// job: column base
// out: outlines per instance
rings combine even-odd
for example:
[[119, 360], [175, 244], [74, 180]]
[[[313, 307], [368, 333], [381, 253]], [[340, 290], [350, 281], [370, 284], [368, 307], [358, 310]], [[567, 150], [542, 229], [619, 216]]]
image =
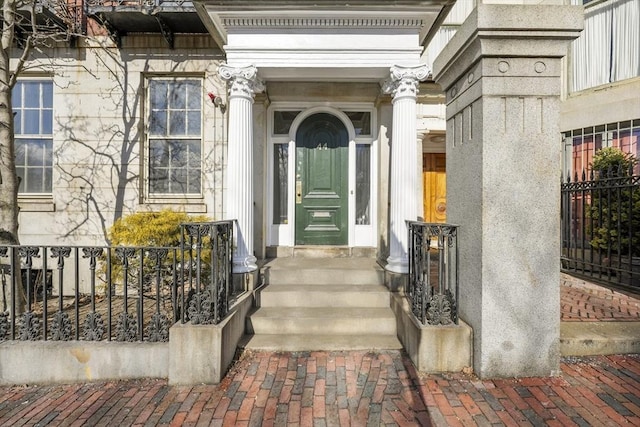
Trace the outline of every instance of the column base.
[[407, 274], [409, 272], [408, 263], [408, 259], [404, 257], [398, 257], [390, 256], [387, 260], [387, 265], [385, 266], [385, 270], [395, 273]]
[[257, 270], [257, 258], [253, 256], [249, 255], [250, 256], [244, 256], [234, 257], [233, 260], [232, 273], [245, 273]]

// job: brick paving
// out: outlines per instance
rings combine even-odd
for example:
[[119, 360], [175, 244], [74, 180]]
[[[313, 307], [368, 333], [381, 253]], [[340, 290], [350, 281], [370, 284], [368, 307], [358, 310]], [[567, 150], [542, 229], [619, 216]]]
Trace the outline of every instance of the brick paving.
[[630, 292], [612, 290], [563, 274], [561, 274], [561, 321], [640, 321], [640, 294], [634, 294]]
[[[468, 372], [432, 375], [417, 373], [405, 353], [397, 351], [367, 352], [305, 352], [285, 353], [245, 351], [219, 386], [170, 387], [165, 380], [145, 380], [67, 385], [0, 387], [0, 426], [355, 426], [640, 426], [640, 355], [618, 355], [563, 359], [559, 377], [481, 380]], [[563, 321], [639, 321], [640, 296], [610, 290], [563, 275], [561, 294]]]
[[562, 373], [559, 377], [481, 380], [470, 374], [461, 373], [430, 375], [417, 373], [405, 353], [396, 351], [356, 352], [298, 352], [294, 353], [244, 352], [219, 386], [170, 387], [163, 379], [53, 386], [0, 387], [0, 426], [302, 426], [486, 426], [490, 425], [537, 426], [640, 425], [640, 355], [610, 356], [564, 359], [561, 365]]

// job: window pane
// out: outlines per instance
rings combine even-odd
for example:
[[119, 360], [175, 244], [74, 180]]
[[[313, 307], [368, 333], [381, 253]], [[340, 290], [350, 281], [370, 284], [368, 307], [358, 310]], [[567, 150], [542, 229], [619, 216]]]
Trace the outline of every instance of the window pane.
[[163, 167], [167, 167], [169, 164], [169, 147], [167, 142], [163, 140], [152, 140], [150, 143], [150, 149], [149, 158], [150, 164], [152, 168]]
[[163, 109], [167, 109], [167, 100], [168, 82], [160, 81], [150, 81], [150, 106], [152, 110]]
[[191, 80], [186, 83], [187, 89], [187, 109], [195, 109], [200, 110], [201, 106], [201, 101], [202, 97], [200, 87], [200, 81]]
[[370, 153], [370, 145], [358, 144], [356, 147], [356, 224], [366, 225], [370, 224]]
[[274, 146], [274, 162], [273, 166], [274, 174], [274, 183], [273, 192], [274, 196], [273, 207], [273, 224], [288, 224], [288, 145], [282, 144], [278, 144]]
[[52, 135], [53, 114], [52, 110], [48, 109], [46, 109], [42, 111], [42, 134]]
[[18, 192], [21, 193], [25, 192], [24, 187], [25, 189], [25, 171], [23, 167], [17, 167], [16, 170], [16, 174], [20, 181], [19, 180], [20, 183], [18, 188]]
[[17, 82], [12, 91], [12, 105], [14, 108], [18, 108], [22, 106], [22, 91], [23, 83], [21, 82]]
[[171, 85], [169, 91], [169, 109], [184, 109], [186, 106], [186, 94], [185, 87], [184, 83], [177, 82]]
[[38, 108], [41, 106], [40, 97], [40, 82], [24, 82], [24, 108]]
[[22, 128], [22, 119], [21, 110], [16, 108], [15, 110], [14, 108], [14, 132], [17, 136], [18, 135], [23, 133]]
[[196, 136], [201, 134], [201, 115], [200, 110], [196, 112], [191, 112], [187, 113], [188, 129], [188, 135]]
[[47, 167], [42, 170], [44, 171], [43, 184], [42, 192], [47, 193], [51, 193], [52, 191], [52, 169], [51, 167]]
[[23, 141], [16, 139], [15, 153], [16, 157], [16, 166], [24, 166], [26, 163], [26, 146]]
[[159, 135], [163, 136], [167, 134], [166, 112], [163, 110], [159, 111], [155, 111], [151, 113], [149, 127], [149, 132], [153, 135]]
[[43, 186], [43, 177], [44, 173], [43, 169], [39, 168], [28, 168], [26, 171], [26, 193], [37, 193], [42, 192]]
[[170, 114], [169, 135], [186, 135], [186, 128], [185, 115], [183, 111], [171, 111]]
[[164, 169], [152, 169], [150, 173], [149, 183], [150, 193], [168, 193], [168, 171]]
[[40, 133], [40, 117], [39, 110], [24, 110], [24, 134], [28, 134], [35, 135]]
[[188, 192], [192, 194], [197, 194], [201, 192], [201, 175], [199, 171], [191, 171], [190, 173], [189, 184]]
[[371, 135], [371, 112], [346, 112], [347, 115], [352, 122], [353, 126], [354, 126], [356, 135]]
[[169, 189], [169, 193], [187, 193], [188, 186], [187, 181], [188, 174], [186, 170], [182, 169], [173, 169], [171, 173], [170, 185]]
[[53, 83], [51, 82], [43, 82], [41, 83], [42, 91], [42, 96], [43, 108], [51, 109], [53, 106]]
[[45, 149], [41, 141], [36, 140], [32, 140], [27, 143], [27, 154], [28, 166], [44, 166], [44, 161]]
[[187, 163], [190, 168], [200, 168], [201, 164], [201, 158], [200, 141], [191, 141], [187, 143], [190, 150], [189, 151]]
[[296, 116], [301, 112], [299, 111], [274, 111], [274, 134], [279, 135], [286, 135], [289, 133], [291, 125]]

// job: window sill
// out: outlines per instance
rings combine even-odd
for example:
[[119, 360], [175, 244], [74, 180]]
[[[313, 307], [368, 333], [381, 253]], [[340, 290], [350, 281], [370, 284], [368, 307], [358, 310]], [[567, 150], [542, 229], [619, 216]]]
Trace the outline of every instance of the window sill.
[[207, 205], [200, 201], [196, 202], [196, 201], [187, 199], [173, 200], [160, 199], [158, 200], [148, 200], [141, 204], [152, 212], [156, 212], [167, 209], [179, 211], [183, 211], [186, 213], [202, 214], [207, 213]]
[[40, 198], [34, 197], [24, 197], [18, 196], [18, 205], [21, 212], [55, 212], [55, 204], [53, 201], [52, 197], [44, 197]]

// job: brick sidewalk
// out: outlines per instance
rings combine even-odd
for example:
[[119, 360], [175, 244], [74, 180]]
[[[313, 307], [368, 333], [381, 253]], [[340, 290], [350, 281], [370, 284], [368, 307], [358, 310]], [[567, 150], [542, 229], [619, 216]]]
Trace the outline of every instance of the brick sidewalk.
[[616, 291], [563, 274], [561, 274], [561, 321], [640, 321], [640, 295], [622, 291]]
[[430, 425], [428, 410], [435, 425], [449, 426], [470, 425], [640, 425], [640, 356], [614, 356], [563, 360], [561, 377], [481, 381], [469, 374], [423, 375], [416, 373], [406, 355], [396, 350], [377, 353], [355, 352], [244, 353], [219, 386], [171, 387], [161, 380], [130, 381], [63, 386], [0, 387], [0, 425], [101, 426], [222, 426], [407, 426]]

